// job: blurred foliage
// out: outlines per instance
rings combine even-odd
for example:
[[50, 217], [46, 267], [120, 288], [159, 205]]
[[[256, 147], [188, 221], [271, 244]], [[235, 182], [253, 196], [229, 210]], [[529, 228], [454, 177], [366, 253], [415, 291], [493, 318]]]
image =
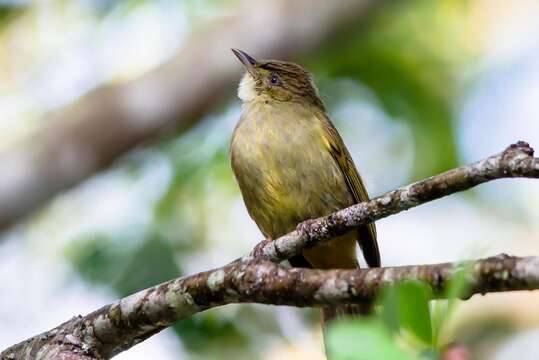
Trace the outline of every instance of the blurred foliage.
[[173, 164], [173, 177], [167, 190], [155, 210], [157, 220], [173, 221], [178, 218], [175, 212], [178, 206], [184, 205], [186, 201], [178, 201], [185, 193], [198, 199], [203, 198], [207, 191], [212, 191], [204, 186], [210, 178], [230, 189], [233, 184], [233, 178], [228, 159], [228, 142], [227, 136], [223, 136], [222, 126], [213, 118], [204, 120], [196, 127], [180, 138], [163, 143], [160, 147]]
[[218, 16], [237, 3], [237, 0], [185, 0], [181, 1], [173, 0], [100, 0], [98, 1], [92, 1], [88, 2], [97, 16], [104, 17], [114, 12], [126, 14], [133, 10], [146, 5], [150, 3], [155, 6], [166, 8], [172, 5], [180, 5], [192, 27], [197, 28], [206, 25], [207, 21], [216, 16]]
[[[222, 319], [217, 315], [215, 311], [210, 311], [203, 316], [193, 316], [182, 321], [175, 325], [173, 329], [182, 339], [187, 348], [198, 353], [208, 353], [208, 347], [212, 347], [212, 343], [217, 344], [224, 343], [231, 344], [230, 348], [248, 347], [249, 343], [248, 337], [243, 335], [239, 330], [233, 319]], [[212, 339], [211, 343], [207, 340]]]
[[[386, 111], [395, 119], [406, 122], [411, 128], [415, 138], [415, 159], [414, 178], [421, 178], [453, 168], [457, 163], [457, 155], [452, 112], [458, 78], [456, 73], [461, 65], [472, 56], [462, 43], [454, 41], [460, 37], [449, 35], [461, 26], [467, 1], [438, 1], [418, 0], [414, 1], [393, 3], [387, 6], [380, 6], [366, 24], [346, 29], [313, 54], [307, 61], [310, 69], [329, 78], [346, 77], [357, 80], [373, 91]], [[451, 51], [447, 51], [448, 47], [439, 45], [452, 38]], [[335, 101], [329, 93], [328, 101]]]
[[0, 28], [7, 25], [10, 21], [15, 19], [17, 15], [18, 15], [23, 11], [23, 7], [19, 5], [14, 4], [6, 3], [5, 4], [0, 2]]
[[169, 244], [156, 237], [150, 237], [132, 247], [126, 247], [121, 238], [111, 238], [106, 235], [99, 234], [92, 237], [79, 240], [80, 244], [71, 247], [67, 255], [80, 275], [92, 282], [112, 287], [120, 296], [126, 296], [140, 290], [182, 275], [182, 272], [173, 258], [173, 252]]
[[205, 220], [208, 216], [205, 201], [211, 194], [220, 193], [224, 196], [234, 197], [236, 193], [232, 171], [229, 165], [228, 136], [231, 130], [225, 119], [232, 114], [230, 110], [224, 110], [224, 115], [216, 116], [209, 116], [181, 137], [170, 139], [160, 144], [159, 148], [172, 164], [172, 178], [161, 199], [155, 204], [153, 228], [172, 243], [178, 245], [178, 234], [185, 235], [183, 251], [187, 247], [201, 247], [206, 241], [205, 230]]
[[326, 342], [328, 354], [330, 359], [339, 360], [359, 360], [414, 359], [413, 355], [400, 347], [394, 342], [388, 329], [379, 319], [348, 320], [337, 323], [329, 329]]

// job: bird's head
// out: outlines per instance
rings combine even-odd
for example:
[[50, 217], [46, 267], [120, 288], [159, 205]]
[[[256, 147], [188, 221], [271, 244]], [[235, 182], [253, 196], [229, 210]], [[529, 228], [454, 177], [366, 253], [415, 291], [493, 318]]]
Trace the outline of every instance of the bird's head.
[[318, 106], [323, 109], [323, 104], [319, 97], [318, 92], [309, 73], [299, 65], [294, 63], [275, 60], [257, 60], [243, 51], [236, 49], [231, 49], [242, 63], [246, 71], [240, 83], [238, 90], [238, 96], [244, 102], [249, 102], [263, 97], [279, 101], [289, 101], [305, 103], [312, 105]]

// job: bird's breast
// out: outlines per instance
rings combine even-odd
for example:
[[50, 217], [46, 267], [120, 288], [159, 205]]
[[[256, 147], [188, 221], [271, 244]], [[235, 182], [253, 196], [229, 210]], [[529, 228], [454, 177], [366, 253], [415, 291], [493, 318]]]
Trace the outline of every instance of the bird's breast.
[[293, 230], [298, 223], [304, 220], [325, 215], [353, 203], [340, 170], [326, 147], [322, 125], [308, 108], [298, 104], [279, 103], [275, 105], [263, 103], [245, 106], [242, 116], [235, 130], [231, 145], [232, 166], [249, 213], [266, 236], [276, 237]]

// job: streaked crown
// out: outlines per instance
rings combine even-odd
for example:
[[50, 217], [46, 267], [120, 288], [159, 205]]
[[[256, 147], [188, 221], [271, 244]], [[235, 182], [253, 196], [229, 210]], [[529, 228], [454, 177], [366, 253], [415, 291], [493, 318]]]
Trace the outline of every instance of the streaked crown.
[[246, 70], [246, 72], [240, 83], [238, 91], [238, 96], [245, 102], [249, 102], [261, 97], [265, 97], [278, 101], [287, 101], [306, 102], [324, 109], [324, 106], [320, 98], [317, 90], [313, 82], [311, 74], [299, 65], [295, 63], [275, 60], [256, 60], [244, 52], [239, 50], [233, 49], [233, 51], [243, 64]]

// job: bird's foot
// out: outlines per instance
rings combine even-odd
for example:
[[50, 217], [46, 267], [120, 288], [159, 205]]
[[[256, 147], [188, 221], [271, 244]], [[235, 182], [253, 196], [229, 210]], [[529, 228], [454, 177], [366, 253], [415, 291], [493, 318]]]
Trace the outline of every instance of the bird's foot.
[[296, 230], [300, 236], [304, 238], [304, 249], [308, 249], [314, 246], [313, 239], [317, 238], [319, 230], [317, 224], [318, 224], [317, 219], [308, 219], [298, 224]]
[[304, 236], [308, 239], [311, 239], [313, 234], [313, 226], [316, 222], [316, 220], [314, 219], [309, 219], [302, 222], [297, 225], [296, 230], [300, 235], [300, 236]]
[[272, 241], [274, 240], [269, 237], [268, 237], [257, 244], [252, 251], [251, 254], [254, 258], [259, 258], [263, 257], [264, 253], [264, 248]]

